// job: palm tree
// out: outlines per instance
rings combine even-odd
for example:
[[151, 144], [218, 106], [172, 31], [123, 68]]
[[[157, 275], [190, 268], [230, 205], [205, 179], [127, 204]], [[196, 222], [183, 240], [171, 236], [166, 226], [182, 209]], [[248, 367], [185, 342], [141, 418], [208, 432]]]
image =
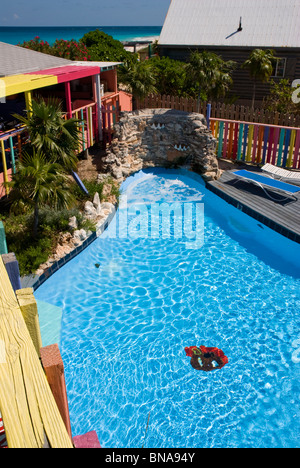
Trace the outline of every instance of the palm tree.
[[232, 83], [231, 74], [235, 66], [235, 62], [231, 61], [225, 61], [219, 56], [211, 52], [205, 50], [201, 52], [195, 51], [191, 53], [189, 63], [187, 67], [187, 73], [188, 79], [193, 80], [198, 88], [197, 112], [200, 112], [200, 99], [209, 99], [213, 97], [216, 98], [225, 95]]
[[251, 53], [248, 59], [243, 63], [242, 68], [246, 68], [249, 70], [250, 74], [254, 81], [253, 86], [252, 105], [253, 109], [255, 105], [256, 91], [256, 86], [258, 80], [264, 83], [269, 81], [273, 71], [274, 61], [275, 63], [274, 51], [270, 50], [254, 49]]
[[132, 62], [127, 62], [123, 65], [119, 67], [118, 73], [119, 81], [129, 87], [132, 93], [134, 103], [133, 108], [135, 108], [135, 103], [137, 98], [142, 99], [149, 94], [157, 92], [155, 84], [156, 82], [156, 78], [154, 68], [151, 61], [147, 60], [146, 61], [138, 62], [130, 63]]
[[55, 162], [59, 164], [68, 172], [75, 170], [78, 161], [77, 156], [80, 140], [79, 121], [73, 118], [69, 119], [65, 119], [63, 114], [61, 102], [55, 98], [49, 99], [47, 103], [41, 98], [37, 98], [32, 101], [32, 108], [30, 113], [26, 117], [15, 114], [14, 116], [20, 120], [27, 127], [30, 138], [29, 148], [27, 145], [26, 151], [30, 153], [32, 147], [46, 155], [48, 161]]
[[45, 206], [49, 206], [54, 209], [68, 208], [73, 204], [74, 199], [69, 189], [69, 179], [64, 170], [59, 164], [47, 160], [46, 156], [41, 151], [33, 149], [32, 153], [22, 153], [22, 159], [17, 162], [17, 171], [10, 185], [12, 189], [10, 196], [12, 203], [12, 210], [22, 212], [29, 209], [34, 211], [33, 234], [34, 238], [37, 238], [39, 219], [39, 209]]

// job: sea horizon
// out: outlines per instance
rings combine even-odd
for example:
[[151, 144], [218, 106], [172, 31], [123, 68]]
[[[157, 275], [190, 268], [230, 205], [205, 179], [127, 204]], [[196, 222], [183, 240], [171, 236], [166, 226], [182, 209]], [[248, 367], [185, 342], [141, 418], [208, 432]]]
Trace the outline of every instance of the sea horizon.
[[16, 45], [35, 38], [37, 36], [53, 45], [56, 39], [72, 40], [70, 39], [78, 40], [82, 38], [85, 33], [98, 29], [111, 36], [115, 39], [124, 42], [128, 41], [151, 40], [153, 41], [158, 38], [161, 32], [162, 26], [17, 26], [0, 26], [0, 42], [4, 42]]

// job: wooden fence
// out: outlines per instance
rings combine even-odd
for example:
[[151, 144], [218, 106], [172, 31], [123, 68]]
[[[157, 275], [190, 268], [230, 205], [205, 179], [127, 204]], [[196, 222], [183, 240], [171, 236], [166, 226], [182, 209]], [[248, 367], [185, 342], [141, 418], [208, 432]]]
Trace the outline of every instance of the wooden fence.
[[210, 128], [214, 137], [217, 139], [217, 157], [259, 164], [269, 163], [281, 167], [300, 169], [300, 128], [279, 126], [256, 123], [234, 121], [210, 118]]
[[[200, 112], [206, 117], [208, 125], [217, 141], [217, 157], [257, 164], [269, 163], [282, 167], [300, 169], [300, 116], [270, 112], [263, 110], [253, 110], [249, 107], [200, 102]], [[138, 103], [138, 108], [170, 108], [190, 112], [197, 112], [197, 101], [193, 99], [155, 95], [151, 95]]]
[[[226, 104], [217, 102], [211, 102], [211, 118], [249, 122], [262, 123], [281, 126], [300, 127], [300, 115], [286, 114], [277, 112], [273, 112], [263, 109], [257, 109], [253, 110], [252, 107]], [[176, 96], [160, 95], [148, 95], [145, 99], [137, 101], [137, 109], [150, 108], [169, 108], [189, 112], [197, 112], [197, 100], [192, 98], [185, 98]], [[206, 116], [207, 114], [207, 102], [200, 102], [200, 113]]]

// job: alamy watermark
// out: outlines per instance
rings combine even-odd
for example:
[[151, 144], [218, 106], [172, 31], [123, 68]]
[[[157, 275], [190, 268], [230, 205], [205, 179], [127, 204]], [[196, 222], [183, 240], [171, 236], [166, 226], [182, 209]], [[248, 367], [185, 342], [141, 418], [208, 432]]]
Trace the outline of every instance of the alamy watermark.
[[292, 96], [292, 99], [293, 103], [298, 104], [300, 103], [300, 79], [297, 79], [292, 82], [292, 88], [296, 88], [294, 92], [293, 90]]
[[127, 239], [125, 238], [138, 239], [167, 239], [171, 238], [183, 240], [187, 249], [198, 249], [202, 247], [204, 243], [204, 204], [197, 202], [186, 202], [182, 203], [178, 202], [169, 203], [165, 202], [160, 202], [149, 203], [142, 201], [134, 203], [129, 203], [126, 195], [120, 196], [120, 203], [117, 212], [108, 229], [105, 233], [105, 237]]
[[0, 104], [6, 102], [6, 88], [5, 81], [1, 79], [0, 80]]

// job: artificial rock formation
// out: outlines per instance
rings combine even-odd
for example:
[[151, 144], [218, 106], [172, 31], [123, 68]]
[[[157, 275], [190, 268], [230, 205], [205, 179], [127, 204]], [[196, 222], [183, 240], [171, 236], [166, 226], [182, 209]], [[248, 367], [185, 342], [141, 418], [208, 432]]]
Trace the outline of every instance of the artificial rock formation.
[[216, 142], [207, 126], [204, 115], [168, 109], [146, 109], [122, 114], [120, 120], [115, 127], [114, 139], [103, 161], [105, 170], [110, 173], [119, 181], [144, 168], [157, 166], [158, 167], [187, 166], [192, 170], [202, 175], [205, 180], [213, 180], [219, 178], [220, 174], [216, 153]]

